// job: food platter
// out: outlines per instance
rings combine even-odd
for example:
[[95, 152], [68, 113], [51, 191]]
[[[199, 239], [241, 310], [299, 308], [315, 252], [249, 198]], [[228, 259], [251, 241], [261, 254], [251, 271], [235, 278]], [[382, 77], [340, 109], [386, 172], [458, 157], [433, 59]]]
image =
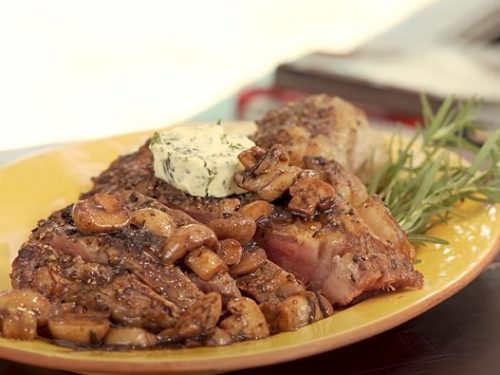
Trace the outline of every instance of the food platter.
[[[294, 332], [283, 333], [258, 341], [250, 341], [217, 348], [162, 349], [134, 351], [133, 355], [126, 351], [113, 352], [76, 350], [58, 346], [39, 340], [31, 341], [17, 341], [0, 338], [0, 357], [6, 359], [34, 365], [78, 372], [123, 373], [210, 373], [259, 366], [296, 359], [335, 349], [364, 339], [394, 327], [420, 314], [451, 296], [474, 279], [492, 259], [500, 246], [500, 207], [466, 202], [457, 207], [460, 215], [449, 222], [433, 229], [433, 234], [448, 240], [449, 244], [422, 247], [418, 249], [416, 268], [425, 275], [424, 289], [389, 293], [371, 298], [335, 314], [331, 317]], [[9, 271], [11, 262], [17, 250], [38, 220], [45, 217], [53, 211], [75, 201], [79, 193], [90, 188], [90, 177], [98, 174], [118, 155], [135, 150], [153, 132], [143, 132], [65, 146], [12, 163], [0, 169], [0, 205], [2, 214], [0, 218], [0, 289], [10, 288]], [[227, 126], [238, 132], [247, 133], [253, 129], [249, 123], [234, 123]]]

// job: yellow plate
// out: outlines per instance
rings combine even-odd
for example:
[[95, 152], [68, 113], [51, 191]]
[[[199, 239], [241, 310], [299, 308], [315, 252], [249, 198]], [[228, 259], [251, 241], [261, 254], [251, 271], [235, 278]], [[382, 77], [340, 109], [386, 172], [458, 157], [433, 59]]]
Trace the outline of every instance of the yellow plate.
[[[327, 319], [293, 332], [279, 334], [263, 340], [234, 344], [226, 347], [136, 351], [132, 354], [128, 352], [76, 351], [36, 340], [32, 342], [17, 341], [0, 338], [0, 357], [24, 363], [78, 372], [121, 373], [156, 373], [217, 372], [271, 364], [304, 357], [337, 348], [369, 337], [394, 327], [418, 315], [452, 295], [472, 281], [493, 258], [500, 245], [500, 206], [488, 206], [467, 202], [459, 206], [463, 217], [433, 230], [433, 234], [448, 240], [450, 244], [446, 246], [430, 246], [418, 249], [419, 262], [415, 267], [425, 275], [425, 287], [420, 290], [391, 293], [372, 298], [338, 313]], [[75, 201], [79, 193], [90, 188], [90, 177], [102, 171], [117, 155], [134, 151], [152, 132], [137, 134], [130, 134], [97, 141], [68, 146], [17, 162], [0, 169], [0, 289], [10, 288], [9, 272], [10, 264], [20, 245], [40, 218], [45, 218], [53, 211]], [[232, 124], [240, 132], [249, 132], [249, 123]]]

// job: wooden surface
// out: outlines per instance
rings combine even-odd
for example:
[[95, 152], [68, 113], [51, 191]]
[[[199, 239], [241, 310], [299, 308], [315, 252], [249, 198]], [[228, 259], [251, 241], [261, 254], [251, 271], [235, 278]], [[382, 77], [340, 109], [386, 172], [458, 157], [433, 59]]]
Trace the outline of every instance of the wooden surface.
[[[315, 374], [330, 373], [338, 375], [356, 374], [371, 375], [391, 374], [406, 375], [424, 374], [429, 375], [496, 375], [500, 373], [500, 256], [497, 256], [494, 262], [472, 283], [457, 294], [424, 314], [392, 330], [353, 345], [296, 361], [271, 366], [231, 372], [236, 375], [293, 373], [297, 372]], [[62, 375], [67, 373], [27, 366], [0, 360], [0, 374]]]

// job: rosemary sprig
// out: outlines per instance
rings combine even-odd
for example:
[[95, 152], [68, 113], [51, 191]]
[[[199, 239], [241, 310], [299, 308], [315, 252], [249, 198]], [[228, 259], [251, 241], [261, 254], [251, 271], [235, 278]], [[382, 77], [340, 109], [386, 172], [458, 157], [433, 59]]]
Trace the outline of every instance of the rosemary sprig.
[[[463, 136], [470, 130], [478, 128], [472, 119], [472, 110], [476, 104], [473, 99], [459, 104], [452, 98], [446, 99], [434, 114], [426, 98], [422, 97], [423, 124], [410, 140], [405, 140], [399, 135], [393, 136], [390, 142], [388, 160], [378, 171], [368, 185], [369, 192], [379, 194], [403, 229], [407, 231], [409, 239], [414, 243], [434, 242], [447, 243], [442, 239], [426, 235], [427, 230], [435, 224], [447, 221], [457, 202], [468, 199], [489, 203], [500, 203], [500, 129], [495, 130], [481, 148], [470, 142]], [[448, 152], [449, 148], [468, 151], [474, 158], [469, 162], [459, 155], [452, 155]]]

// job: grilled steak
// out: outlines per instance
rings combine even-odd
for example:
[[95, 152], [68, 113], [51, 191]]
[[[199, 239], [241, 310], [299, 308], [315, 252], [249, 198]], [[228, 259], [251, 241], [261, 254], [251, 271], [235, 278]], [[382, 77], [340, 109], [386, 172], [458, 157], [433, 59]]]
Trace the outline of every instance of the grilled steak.
[[[196, 217], [208, 225], [216, 218], [238, 216], [247, 203], [260, 199], [272, 202], [275, 213], [259, 222], [255, 239], [266, 251], [271, 261], [295, 275], [314, 290], [321, 291], [333, 304], [346, 305], [365, 293], [409, 287], [421, 288], [423, 281], [422, 275], [413, 269], [414, 250], [408, 241], [404, 232], [394, 220], [387, 209], [378, 198], [369, 196], [361, 181], [335, 161], [317, 157], [306, 157], [302, 164], [306, 169], [292, 165], [286, 149], [281, 146], [273, 146], [267, 151], [256, 148], [239, 156], [247, 171], [236, 176], [237, 183], [243, 188], [251, 192], [242, 197], [221, 199], [192, 197], [180, 192], [155, 178], [150, 164], [152, 156], [145, 146], [135, 154], [119, 158], [101, 175], [94, 179], [95, 185], [91, 192], [102, 191], [113, 191], [121, 186], [121, 181], [125, 181], [127, 187], [135, 187], [145, 194], [150, 194], [166, 205], [178, 208], [190, 214], [195, 211], [202, 212]], [[129, 185], [133, 180], [126, 177], [130, 170], [141, 176], [136, 186]]]
[[[118, 189], [111, 194], [98, 193], [54, 213], [47, 219], [41, 221], [21, 248], [12, 266], [12, 284], [15, 289], [29, 289], [39, 293], [57, 306], [65, 306], [64, 314], [104, 314], [112, 323], [121, 327], [135, 327], [157, 334], [161, 341], [193, 345], [210, 344], [226, 344], [234, 341], [264, 337], [271, 331], [293, 330], [332, 314], [331, 307], [308, 319], [290, 320], [287, 314], [281, 313], [287, 297], [304, 293], [306, 288], [294, 276], [268, 261], [263, 250], [248, 242], [243, 249], [237, 241], [231, 240], [239, 246], [242, 253], [239, 260], [232, 260], [227, 266], [217, 254], [221, 246], [214, 232], [182, 212], [168, 207], [154, 199], [134, 191]], [[261, 301], [273, 300], [274, 304], [265, 308], [269, 323], [258, 306]], [[274, 275], [279, 277], [266, 287], [255, 286], [266, 277], [270, 280]], [[311, 299], [310, 304], [319, 308], [319, 300]], [[241, 296], [242, 292], [253, 297], [255, 301]]]
[[[366, 126], [366, 119], [357, 109], [337, 98], [316, 96], [269, 113], [260, 123], [254, 138], [259, 145], [241, 153], [239, 157], [245, 169], [235, 174], [235, 182], [249, 193], [225, 198], [202, 198], [190, 196], [154, 176], [153, 157], [147, 143], [130, 155], [121, 156], [93, 180], [93, 189], [81, 195], [81, 200], [40, 221], [20, 250], [12, 268], [13, 300], [25, 309], [23, 289], [38, 292], [46, 305], [54, 304], [53, 313], [36, 311], [22, 316], [30, 326], [13, 338], [33, 337], [37, 327], [47, 324], [54, 338], [89, 344], [149, 346], [158, 342], [190, 345], [222, 345], [241, 340], [262, 338], [272, 333], [293, 330], [332, 315], [332, 305], [347, 305], [365, 295], [380, 291], [422, 287], [423, 276], [413, 268], [414, 251], [405, 234], [379, 199], [368, 194], [361, 181], [350, 172], [360, 166], [358, 130]], [[18, 319], [0, 311], [0, 318], [10, 323]]]
[[[328, 160], [335, 160], [350, 172], [354, 172], [362, 177], [362, 181], [367, 181], [376, 166], [385, 160], [386, 156], [382, 153], [377, 151], [377, 145], [382, 145], [383, 137], [371, 128], [363, 111], [340, 98], [326, 95], [313, 95], [268, 112], [263, 118], [257, 121], [257, 131], [252, 138], [258, 146], [267, 149], [276, 144], [283, 144], [290, 152], [291, 165], [304, 166], [304, 157], [322, 157]], [[371, 163], [365, 163], [373, 156]]]

